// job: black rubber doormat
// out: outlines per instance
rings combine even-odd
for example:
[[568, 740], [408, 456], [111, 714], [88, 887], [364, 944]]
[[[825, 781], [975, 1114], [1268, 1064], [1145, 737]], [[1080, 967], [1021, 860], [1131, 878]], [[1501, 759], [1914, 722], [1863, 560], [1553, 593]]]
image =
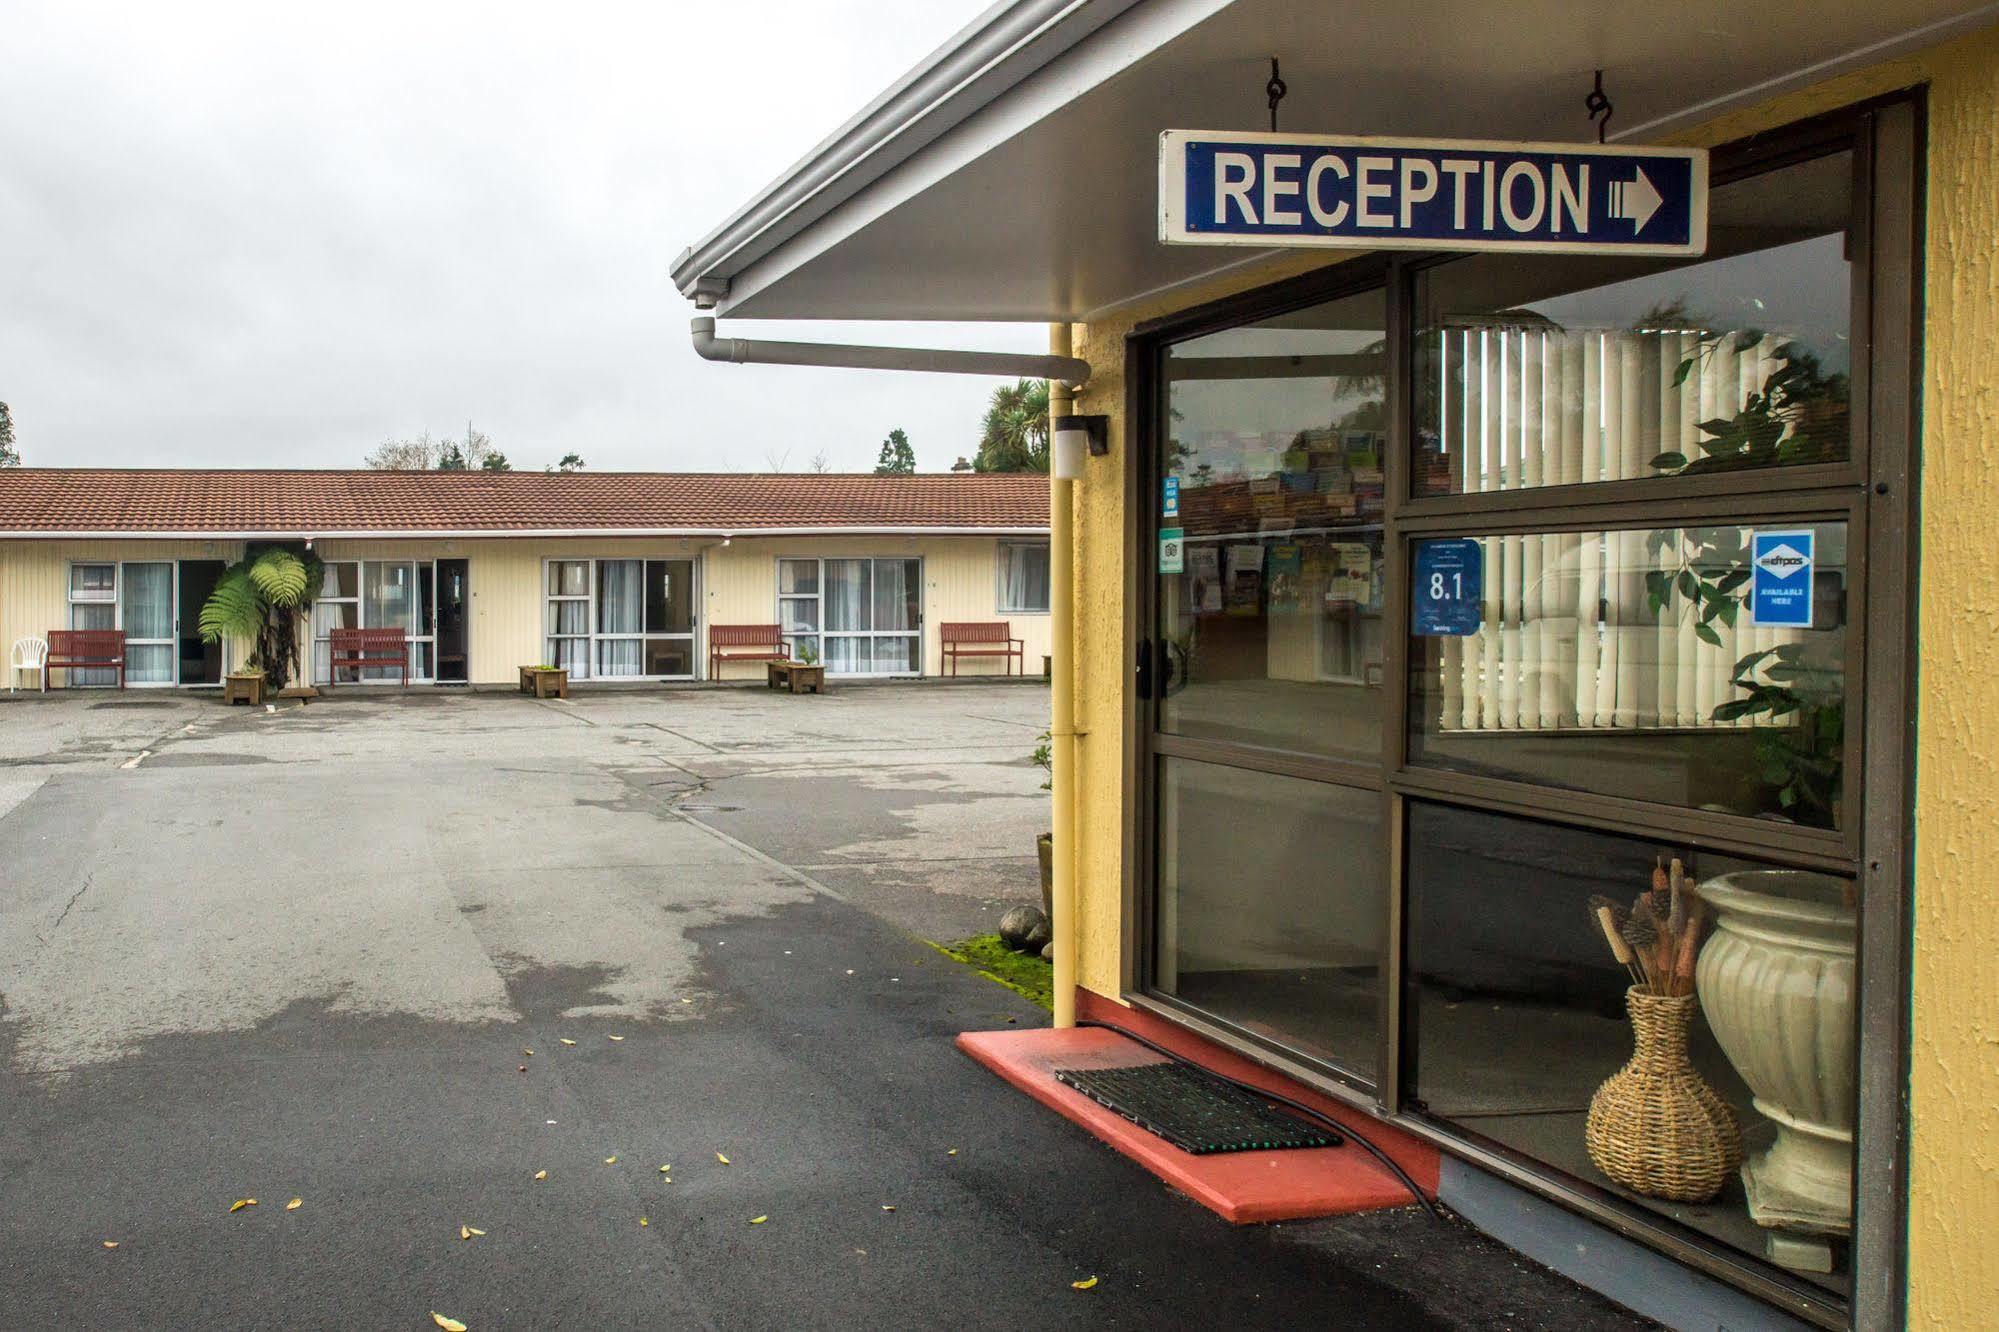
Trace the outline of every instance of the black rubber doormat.
[[1199, 1155], [1259, 1150], [1340, 1146], [1342, 1137], [1282, 1111], [1259, 1098], [1194, 1067], [1171, 1060], [1116, 1068], [1053, 1070], [1057, 1079], [1188, 1153]]

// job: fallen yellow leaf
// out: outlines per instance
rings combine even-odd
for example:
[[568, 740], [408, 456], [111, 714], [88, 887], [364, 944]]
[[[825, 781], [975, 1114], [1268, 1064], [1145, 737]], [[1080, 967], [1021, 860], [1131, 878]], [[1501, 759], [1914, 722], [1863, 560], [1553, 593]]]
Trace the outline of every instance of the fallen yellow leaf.
[[731, 1164], [730, 1159], [725, 1155], [720, 1152], [715, 1152], [716, 1158], [721, 1164], [727, 1165]]
[[484, 1236], [487, 1232], [481, 1229], [461, 1224], [460, 1231], [460, 1236], [461, 1240], [468, 1240], [475, 1236]]
[[672, 1167], [670, 1164], [666, 1164], [659, 1167], [659, 1173], [665, 1174], [670, 1173]]
[[1098, 1284], [1098, 1278], [1093, 1275], [1086, 1279], [1072, 1282], [1072, 1289], [1081, 1291], [1090, 1289]]
[[608, 1165], [616, 1163], [617, 1158], [614, 1154], [604, 1159], [604, 1163]]
[[523, 1056], [532, 1057], [535, 1052], [530, 1048], [523, 1048]]
[[893, 1205], [882, 1205], [881, 1209], [885, 1212], [892, 1213], [896, 1211], [896, 1207]]
[[253, 1198], [241, 1199], [234, 1202], [229, 1209], [231, 1214], [244, 1208], [257, 1205], [257, 1200]]
[[615, 1042], [621, 1042], [626, 1038], [621, 1035], [609, 1035], [608, 1040]]
[[559, 1038], [560, 1044], [567, 1046], [575, 1046], [577, 1042], [568, 1038]]
[[467, 1325], [460, 1321], [432, 1310], [431, 1315], [435, 1324], [446, 1332], [467, 1332]]
[[533, 1177], [535, 1180], [540, 1181], [546, 1180], [548, 1172], [544, 1169], [536, 1172]]
[[954, 1157], [960, 1153], [957, 1148], [952, 1148], [947, 1150], [947, 1155]]
[[649, 1227], [649, 1222], [646, 1217], [641, 1217], [639, 1223], [641, 1227]]
[[115, 1249], [120, 1246], [118, 1241], [105, 1240], [101, 1243], [105, 1249]]
[[295, 1197], [285, 1204], [286, 1210], [295, 1210], [302, 1206], [302, 1197]]
[[759, 1225], [765, 1223], [768, 1219], [768, 1215], [760, 1215], [750, 1219], [749, 1224], [754, 1225]]

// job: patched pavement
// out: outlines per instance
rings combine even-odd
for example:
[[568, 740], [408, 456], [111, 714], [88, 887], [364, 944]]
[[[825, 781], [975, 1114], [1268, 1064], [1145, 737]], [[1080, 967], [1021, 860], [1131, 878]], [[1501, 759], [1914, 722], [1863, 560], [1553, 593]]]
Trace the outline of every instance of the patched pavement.
[[1048, 814], [1030, 754], [1047, 706], [1039, 687], [839, 689], [820, 701], [736, 690], [615, 692], [544, 705], [505, 694], [367, 694], [264, 714], [179, 695], [0, 702], [0, 1326], [429, 1327], [433, 1309], [480, 1329], [504, 1327], [1172, 1326], [1218, 1318], [1246, 1326], [1623, 1326], [1606, 1305], [1479, 1240], [1433, 1223], [1229, 1228], [974, 1066], [950, 1046], [958, 1030], [1042, 1021], [1040, 1012], [920, 942], [976, 932], [1037, 891], [1031, 841]]

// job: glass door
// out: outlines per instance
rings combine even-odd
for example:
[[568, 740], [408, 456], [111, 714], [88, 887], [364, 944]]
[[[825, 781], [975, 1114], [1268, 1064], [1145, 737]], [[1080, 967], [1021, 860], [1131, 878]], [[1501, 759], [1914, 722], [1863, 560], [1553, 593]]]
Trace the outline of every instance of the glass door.
[[837, 558], [823, 561], [824, 658], [829, 673], [847, 675], [911, 675], [921, 673], [921, 560], [897, 558]]
[[176, 621], [179, 682], [183, 685], [215, 685], [220, 683], [223, 661], [222, 643], [204, 641], [199, 630], [200, 614], [226, 566], [221, 560], [193, 560], [179, 562], [177, 584], [178, 606]]
[[[1149, 987], [1156, 997], [1222, 1022], [1247, 1037], [1311, 1057], [1357, 1085], [1372, 1086], [1380, 1059], [1387, 881], [1382, 744], [1390, 702], [1383, 683], [1383, 462], [1387, 445], [1385, 299], [1380, 288], [1166, 346], [1150, 478], [1150, 549], [1157, 550], [1149, 616], [1154, 685], [1147, 718], [1153, 908]], [[1183, 537], [1177, 557], [1157, 537], [1175, 527]]]
[[125, 635], [127, 684], [172, 684], [175, 678], [176, 634], [174, 563], [170, 562], [124, 563], [119, 592], [120, 623]]

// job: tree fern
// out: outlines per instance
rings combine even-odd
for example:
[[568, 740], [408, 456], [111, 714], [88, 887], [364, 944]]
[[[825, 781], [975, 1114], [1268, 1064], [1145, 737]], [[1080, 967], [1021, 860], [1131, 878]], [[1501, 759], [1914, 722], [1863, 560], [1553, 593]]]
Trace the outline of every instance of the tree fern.
[[296, 555], [283, 549], [271, 549], [262, 552], [248, 568], [247, 577], [271, 607], [282, 608], [296, 607], [305, 598], [308, 586], [307, 565]]
[[266, 622], [266, 605], [245, 568], [241, 564], [230, 568], [221, 576], [209, 598], [199, 611], [198, 626], [203, 641], [216, 642], [226, 638], [255, 640]]

